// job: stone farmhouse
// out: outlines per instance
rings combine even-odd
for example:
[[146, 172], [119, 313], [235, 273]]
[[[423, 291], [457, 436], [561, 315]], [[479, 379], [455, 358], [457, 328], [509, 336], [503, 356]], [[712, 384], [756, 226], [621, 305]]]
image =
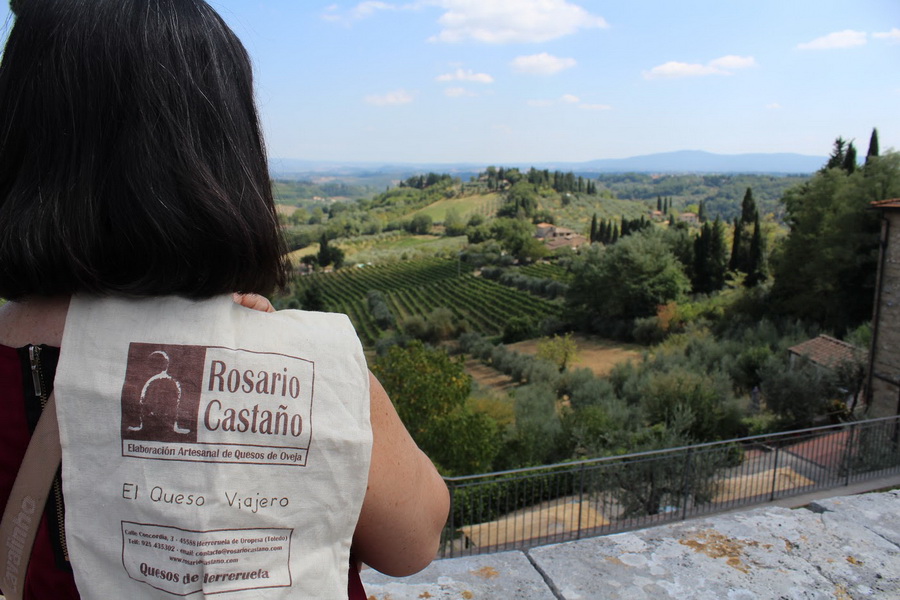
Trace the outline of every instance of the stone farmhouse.
[[551, 251], [561, 247], [566, 247], [577, 248], [588, 243], [587, 238], [571, 229], [547, 223], [541, 223], [536, 226], [535, 237], [543, 242]]

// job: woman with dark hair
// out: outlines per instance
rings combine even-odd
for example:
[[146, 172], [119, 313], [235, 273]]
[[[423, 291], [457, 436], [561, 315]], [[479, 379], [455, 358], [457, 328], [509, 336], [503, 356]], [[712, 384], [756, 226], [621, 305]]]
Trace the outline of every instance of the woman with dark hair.
[[0, 296], [10, 300], [0, 310], [0, 408], [5, 416], [0, 439], [0, 505], [5, 506], [41, 409], [55, 386], [62, 447], [61, 483], [52, 487], [23, 582], [0, 578], [0, 590], [29, 598], [205, 596], [230, 591], [239, 598], [338, 597], [363, 593], [350, 557], [391, 575], [406, 575], [420, 570], [434, 558], [449, 504], [443, 481], [406, 432], [382, 387], [366, 370], [359, 343], [345, 316], [295, 311], [268, 313], [246, 308], [271, 308], [262, 297], [285, 285], [287, 268], [253, 96], [250, 61], [240, 41], [204, 0], [21, 0], [10, 3], [16, 15], [0, 65]]

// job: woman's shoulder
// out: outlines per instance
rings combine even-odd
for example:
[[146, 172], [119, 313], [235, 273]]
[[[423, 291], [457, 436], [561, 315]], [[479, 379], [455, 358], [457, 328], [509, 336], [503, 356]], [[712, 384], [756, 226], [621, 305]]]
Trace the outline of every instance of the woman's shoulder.
[[0, 345], [16, 348], [32, 344], [60, 347], [70, 300], [67, 296], [53, 298], [32, 298], [14, 302], [8, 301], [0, 307]]

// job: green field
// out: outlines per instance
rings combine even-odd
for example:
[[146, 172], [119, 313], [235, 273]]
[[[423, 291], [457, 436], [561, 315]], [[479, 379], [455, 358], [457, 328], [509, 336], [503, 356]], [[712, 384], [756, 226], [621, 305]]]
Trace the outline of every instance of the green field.
[[467, 243], [467, 236], [447, 237], [432, 235], [414, 235], [404, 232], [392, 232], [369, 236], [363, 236], [342, 240], [336, 244], [345, 252], [345, 264], [379, 263], [418, 259], [437, 255], [452, 256], [458, 253]]
[[497, 193], [469, 196], [457, 198], [443, 199], [433, 203], [410, 214], [412, 216], [423, 214], [431, 217], [436, 224], [444, 222], [447, 212], [452, 209], [456, 210], [462, 219], [467, 219], [474, 214], [478, 214], [488, 217], [493, 215], [502, 204], [502, 197]]

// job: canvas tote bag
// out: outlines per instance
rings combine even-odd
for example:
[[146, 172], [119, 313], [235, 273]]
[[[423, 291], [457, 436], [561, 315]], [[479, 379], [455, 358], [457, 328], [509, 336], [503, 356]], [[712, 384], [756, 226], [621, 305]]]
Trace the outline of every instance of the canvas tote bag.
[[55, 384], [62, 456], [67, 543], [79, 592], [84, 599], [181, 597], [196, 598], [214, 595], [231, 599], [346, 598], [349, 549], [366, 488], [372, 441], [369, 417], [368, 372], [358, 339], [346, 315], [291, 311], [264, 313], [237, 306], [229, 296], [198, 302], [175, 297], [140, 300], [75, 297], [70, 304]]

